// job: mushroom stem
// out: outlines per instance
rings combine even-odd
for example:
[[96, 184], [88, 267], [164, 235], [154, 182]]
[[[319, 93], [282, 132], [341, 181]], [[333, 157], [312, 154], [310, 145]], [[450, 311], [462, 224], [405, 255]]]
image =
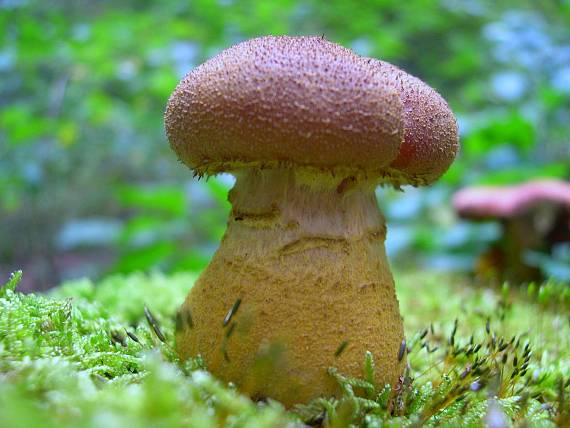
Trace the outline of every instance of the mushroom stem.
[[[232, 208], [226, 233], [216, 254], [191, 291], [182, 308], [182, 313], [190, 311], [194, 326], [184, 325], [177, 333], [178, 350], [183, 359], [201, 354], [210, 370], [220, 378], [236, 383], [242, 391], [254, 397], [273, 397], [288, 406], [320, 396], [338, 394], [337, 385], [327, 374], [327, 368], [334, 366], [347, 375], [360, 376], [366, 351], [371, 351], [377, 363], [376, 379], [377, 385], [395, 384], [405, 365], [405, 358], [399, 359], [398, 352], [403, 339], [403, 326], [384, 247], [386, 232], [384, 219], [379, 211], [374, 191], [376, 183], [351, 172], [336, 174], [307, 169], [248, 169], [235, 172], [237, 181], [229, 196]], [[228, 323], [222, 322], [239, 298], [241, 302]]]

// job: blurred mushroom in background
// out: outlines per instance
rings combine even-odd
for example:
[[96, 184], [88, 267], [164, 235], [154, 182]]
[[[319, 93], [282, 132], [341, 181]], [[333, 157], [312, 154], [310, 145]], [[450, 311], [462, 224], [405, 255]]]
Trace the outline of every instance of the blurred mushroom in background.
[[453, 207], [461, 218], [477, 221], [500, 221], [503, 230], [501, 239], [480, 257], [475, 270], [477, 274], [493, 277], [499, 281], [508, 281], [518, 283], [542, 279], [543, 273], [533, 260], [535, 254], [551, 254], [556, 246], [570, 243], [570, 183], [558, 180], [535, 180], [513, 186], [486, 186], [468, 187], [457, 192], [453, 198]]

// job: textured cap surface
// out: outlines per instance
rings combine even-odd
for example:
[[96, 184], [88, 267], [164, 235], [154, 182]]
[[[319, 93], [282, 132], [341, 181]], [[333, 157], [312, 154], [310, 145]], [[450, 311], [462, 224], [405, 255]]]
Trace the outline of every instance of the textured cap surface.
[[172, 147], [182, 161], [200, 173], [213, 173], [249, 165], [294, 164], [320, 168], [351, 167], [392, 178], [397, 184], [425, 184], [435, 180], [448, 168], [457, 150], [457, 127], [451, 111], [441, 97], [425, 84], [388, 64], [356, 55], [347, 49], [318, 37], [275, 37], [270, 36], [250, 40], [229, 48], [192, 71], [182, 80], [170, 98], [165, 115], [166, 131]]
[[405, 137], [397, 158], [392, 162], [391, 167], [401, 172], [404, 176], [427, 182], [435, 180], [445, 172], [453, 161], [459, 148], [457, 123], [452, 112], [443, 98], [433, 89], [417, 78], [386, 62], [375, 60], [374, 64], [378, 74], [382, 76], [383, 80], [395, 84], [404, 106], [404, 123]]
[[453, 198], [453, 206], [457, 213], [462, 217], [475, 219], [512, 218], [542, 203], [554, 204], [570, 208], [570, 184], [562, 181], [554, 180], [537, 180], [516, 186], [502, 187], [484, 186], [465, 188], [455, 194]]

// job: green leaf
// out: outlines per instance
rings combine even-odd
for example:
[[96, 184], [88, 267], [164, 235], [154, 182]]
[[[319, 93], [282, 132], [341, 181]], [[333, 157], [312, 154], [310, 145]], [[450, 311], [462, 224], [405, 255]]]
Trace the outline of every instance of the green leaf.
[[127, 207], [139, 208], [156, 212], [168, 214], [174, 216], [181, 216], [185, 214], [186, 210], [186, 196], [181, 186], [157, 185], [150, 186], [123, 186], [118, 188], [115, 192], [116, 197], [120, 203]]
[[525, 182], [534, 179], [543, 179], [554, 178], [563, 179], [569, 173], [570, 169], [567, 163], [552, 163], [552, 164], [533, 166], [529, 165], [497, 171], [489, 172], [479, 178], [474, 184], [483, 185], [512, 185]]
[[173, 263], [172, 268], [173, 272], [183, 271], [198, 272], [202, 271], [209, 263], [209, 257], [205, 256], [202, 252], [194, 250], [188, 250], [179, 258]]
[[535, 143], [535, 132], [534, 125], [528, 120], [518, 113], [513, 113], [506, 116], [491, 119], [485, 124], [465, 137], [462, 142], [462, 153], [469, 158], [476, 159], [483, 157], [490, 151], [500, 145], [510, 145], [514, 147], [522, 153], [529, 154]]
[[144, 248], [129, 251], [122, 255], [121, 257], [115, 265], [112, 271], [126, 273], [138, 271], [145, 271], [154, 266], [159, 266], [173, 255], [178, 250], [175, 244], [171, 242], [159, 242]]
[[7, 131], [8, 142], [13, 145], [17, 145], [27, 143], [32, 143], [36, 139], [52, 132], [54, 128], [53, 120], [39, 115], [32, 111], [31, 105], [13, 105], [0, 113], [0, 128]]

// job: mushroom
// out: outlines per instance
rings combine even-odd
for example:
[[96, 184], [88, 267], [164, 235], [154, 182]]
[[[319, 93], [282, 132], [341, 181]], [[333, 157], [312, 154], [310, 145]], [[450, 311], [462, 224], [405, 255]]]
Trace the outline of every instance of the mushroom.
[[523, 184], [514, 186], [478, 186], [462, 189], [453, 196], [453, 207], [460, 217], [476, 221], [493, 220], [500, 221], [503, 231], [502, 239], [480, 257], [477, 270], [500, 281], [507, 280], [514, 282], [522, 282], [540, 279], [540, 271], [526, 262], [526, 255], [531, 251], [541, 251], [550, 252], [556, 244], [570, 241], [570, 184], [557, 180], [534, 180]]
[[380, 184], [423, 186], [436, 180], [451, 164], [458, 148], [457, 124], [446, 102], [426, 84], [389, 64], [360, 56], [321, 37], [267, 37], [249, 40], [227, 49], [190, 72], [178, 85], [169, 100], [165, 115], [167, 137], [178, 158], [200, 176], [230, 171], [237, 179], [228, 197], [232, 207], [222, 244], [191, 290], [178, 315], [177, 349], [182, 360], [200, 354], [211, 372], [223, 380], [230, 381], [253, 398], [272, 397], [289, 406], [340, 392], [326, 370], [333, 365], [348, 376], [360, 376], [366, 350], [372, 353], [377, 365], [375, 382], [379, 385], [396, 383], [405, 366], [403, 325], [384, 247], [386, 227], [376, 201], [375, 188]]

